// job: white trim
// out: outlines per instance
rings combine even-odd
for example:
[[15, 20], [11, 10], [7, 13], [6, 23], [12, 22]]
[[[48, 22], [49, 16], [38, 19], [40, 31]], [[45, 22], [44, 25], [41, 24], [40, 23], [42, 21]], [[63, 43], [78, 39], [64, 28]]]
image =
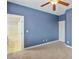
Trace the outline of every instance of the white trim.
[[72, 48], [72, 47], [66, 44], [65, 45], [66, 47], [71, 48]]
[[41, 44], [29, 47], [28, 47], [24, 49], [29, 49], [37, 47], [42, 46], [49, 44], [55, 43], [59, 41], [60, 40], [56, 40], [54, 41], [53, 41]]
[[19, 28], [21, 32], [20, 31], [21, 35], [21, 48], [24, 49], [24, 16], [20, 16], [20, 24], [19, 24], [21, 28]]
[[25, 16], [13, 14], [6, 14], [9, 16], [19, 17], [23, 17]]

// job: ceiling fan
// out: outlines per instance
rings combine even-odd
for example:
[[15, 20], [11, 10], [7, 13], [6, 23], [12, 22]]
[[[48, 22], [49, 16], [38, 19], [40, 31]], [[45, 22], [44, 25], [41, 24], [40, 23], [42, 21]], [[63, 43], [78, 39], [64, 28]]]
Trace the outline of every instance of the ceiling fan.
[[40, 6], [43, 7], [49, 4], [52, 4], [52, 7], [53, 11], [56, 11], [56, 5], [57, 3], [61, 4], [65, 6], [69, 6], [69, 3], [67, 3], [61, 0], [48, 0], [48, 2]]

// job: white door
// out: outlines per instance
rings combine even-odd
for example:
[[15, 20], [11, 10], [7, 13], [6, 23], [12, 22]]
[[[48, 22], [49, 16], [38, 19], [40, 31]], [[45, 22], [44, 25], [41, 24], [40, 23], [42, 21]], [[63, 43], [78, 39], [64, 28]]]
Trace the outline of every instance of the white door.
[[24, 24], [23, 20], [23, 16], [14, 15], [10, 14], [8, 14], [7, 19], [7, 26], [8, 24], [7, 29], [8, 29], [7, 34], [8, 32], [7, 37], [8, 37], [7, 42], [7, 46], [8, 50], [7, 48], [8, 52], [8, 53], [12, 53], [22, 50], [24, 46], [24, 40], [23, 42], [24, 38], [22, 37], [24, 37], [23, 33], [24, 34], [23, 28], [24, 30], [23, 26], [24, 27], [23, 23]]
[[65, 42], [65, 21], [59, 21], [59, 41]]

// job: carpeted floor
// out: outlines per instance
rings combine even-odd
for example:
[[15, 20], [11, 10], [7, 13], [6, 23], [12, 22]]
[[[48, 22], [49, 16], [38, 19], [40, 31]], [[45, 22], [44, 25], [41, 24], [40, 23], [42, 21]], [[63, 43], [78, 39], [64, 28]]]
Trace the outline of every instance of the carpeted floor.
[[30, 49], [26, 50], [28, 49], [22, 50], [24, 51], [17, 52], [13, 54], [8, 54], [7, 58], [8, 57], [7, 59], [72, 59], [72, 49], [65, 46], [63, 42], [57, 42], [55, 43], [46, 45], [34, 48]]

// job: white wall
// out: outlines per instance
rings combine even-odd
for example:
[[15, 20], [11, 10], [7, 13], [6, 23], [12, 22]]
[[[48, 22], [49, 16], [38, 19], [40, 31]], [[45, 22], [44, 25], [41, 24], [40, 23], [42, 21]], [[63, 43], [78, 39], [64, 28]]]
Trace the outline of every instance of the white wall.
[[65, 21], [59, 21], [59, 41], [65, 42]]

